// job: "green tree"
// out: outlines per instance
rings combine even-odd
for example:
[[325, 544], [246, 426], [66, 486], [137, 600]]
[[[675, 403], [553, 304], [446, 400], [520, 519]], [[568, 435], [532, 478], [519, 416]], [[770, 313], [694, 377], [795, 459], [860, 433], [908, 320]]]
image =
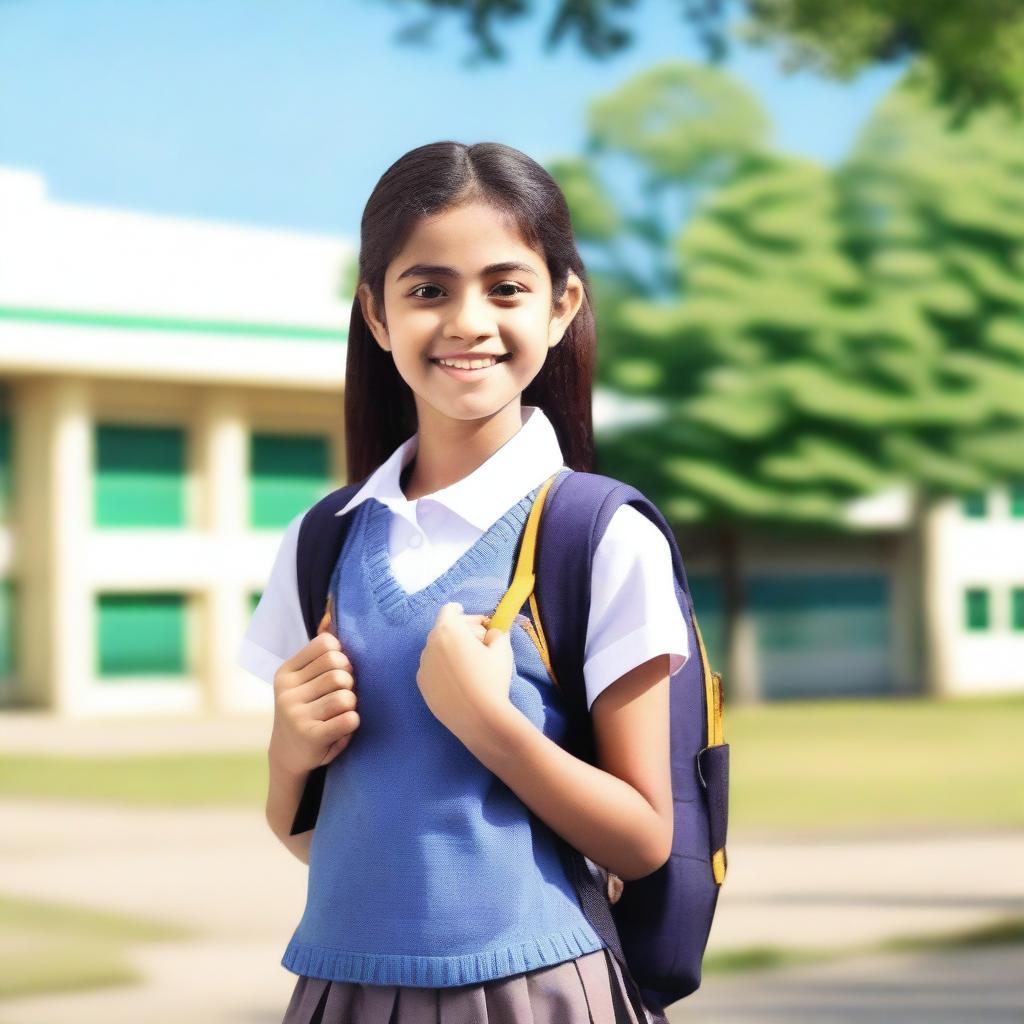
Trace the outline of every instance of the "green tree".
[[[1007, 129], [1009, 114], [991, 111], [966, 132], [952, 130], [915, 77], [880, 111], [852, 164], [835, 175], [808, 162], [771, 154], [758, 145], [759, 132], [718, 130], [729, 151], [715, 161], [712, 141], [696, 160], [660, 150], [657, 164], [634, 142], [627, 152], [645, 168], [644, 192], [682, 168], [723, 167], [717, 188], [703, 190], [690, 219], [644, 235], [650, 245], [666, 245], [661, 262], [674, 267], [676, 294], [614, 278], [615, 253], [596, 279], [602, 333], [598, 380], [621, 393], [659, 399], [666, 413], [659, 421], [599, 437], [599, 470], [634, 481], [677, 523], [716, 524], [725, 594], [727, 669], [735, 698], [753, 697], [738, 667], [744, 659], [733, 643], [745, 606], [736, 554], [738, 537], [756, 531], [850, 531], [849, 500], [909, 480], [923, 499], [988, 485], [1024, 467], [1021, 421], [1021, 288], [1012, 277], [1020, 259], [1021, 209], [1014, 183], [1024, 154]], [[630, 225], [600, 185], [596, 156], [586, 168], [578, 162], [553, 168], [577, 184], [581, 226], [589, 244], [601, 245], [615, 226]], [[673, 128], [682, 154], [707, 133], [700, 118], [729, 116], [721, 106]], [[623, 149], [622, 140], [596, 119], [591, 155]], [[696, 175], [662, 186], [694, 191]], [[627, 122], [643, 124], [641, 111], [621, 105]], [[648, 80], [653, 99], [671, 76]]]
[[[926, 57], [936, 69], [934, 82], [936, 98], [959, 118], [990, 104], [1020, 112], [1024, 93], [1024, 4], [1019, 0], [976, 0], [972, 3], [929, 3], [924, 0], [763, 0], [676, 0], [681, 34], [696, 37], [710, 63], [719, 63], [728, 56], [733, 35], [753, 44], [778, 47], [784, 69], [809, 68], [846, 80], [867, 66]], [[469, 65], [503, 59], [506, 53], [499, 40], [506, 24], [532, 16], [531, 6], [523, 0], [413, 0], [418, 11], [397, 32], [399, 42], [425, 45], [445, 15], [461, 18], [476, 48], [468, 57]], [[594, 59], [608, 59], [629, 47], [634, 39], [630, 24], [643, 17], [634, 0], [559, 0], [552, 7], [543, 42], [548, 53], [569, 39]], [[407, 10], [411, 0], [386, 0]]]
[[1024, 472], [1024, 192], [1024, 137], [1011, 116], [997, 109], [982, 112], [961, 128], [949, 129], [944, 110], [918, 82], [909, 79], [880, 105], [837, 178], [847, 206], [849, 244], [865, 274], [874, 300], [914, 343], [907, 358], [889, 366], [895, 379], [913, 381], [920, 392], [934, 394], [942, 407], [931, 422], [919, 420], [919, 430], [890, 444], [889, 461], [935, 493], [968, 488]]

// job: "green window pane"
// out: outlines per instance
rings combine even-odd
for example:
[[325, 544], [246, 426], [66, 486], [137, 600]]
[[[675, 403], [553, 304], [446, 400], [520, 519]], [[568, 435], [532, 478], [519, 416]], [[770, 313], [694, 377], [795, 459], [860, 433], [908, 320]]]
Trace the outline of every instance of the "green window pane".
[[1010, 484], [1010, 515], [1015, 518], [1024, 518], [1024, 481], [1015, 481]]
[[749, 578], [746, 597], [756, 628], [758, 665], [766, 698], [810, 697], [843, 694], [854, 696], [892, 691], [889, 580], [885, 574], [823, 573], [781, 575], [758, 574]]
[[262, 596], [262, 590], [251, 592], [249, 596], [249, 614], [251, 615], [257, 607]]
[[751, 580], [748, 597], [758, 619], [759, 642], [762, 648], [803, 648], [809, 644], [854, 647], [861, 645], [882, 646], [888, 642], [887, 583], [885, 577], [852, 575], [815, 575], [803, 577], [756, 577]]
[[1024, 630], [1024, 587], [1013, 587], [1011, 594], [1011, 622], [1013, 630]]
[[0, 410], [0, 522], [5, 522], [9, 519], [12, 496], [12, 485], [13, 477], [11, 463], [12, 437], [11, 418], [5, 413]]
[[250, 525], [259, 528], [272, 528], [284, 526], [300, 511], [307, 508], [330, 491], [330, 445], [327, 437], [319, 435], [308, 436], [256, 434], [251, 437], [250, 464]]
[[987, 495], [983, 492], [973, 492], [963, 497], [962, 502], [963, 514], [969, 518], [982, 518], [986, 515], [987, 505]]
[[[688, 573], [688, 581], [698, 623], [711, 667], [724, 675], [725, 669], [724, 623], [721, 581], [716, 577]], [[700, 656], [694, 651], [693, 656]]]
[[99, 677], [113, 677], [127, 675], [182, 675], [185, 671], [185, 623], [186, 595], [172, 593], [134, 594], [99, 594], [97, 603], [98, 625], [97, 648]]
[[983, 588], [968, 588], [965, 592], [965, 607], [966, 625], [968, 630], [986, 630], [989, 626], [989, 592]]
[[147, 527], [184, 526], [186, 519], [185, 484], [186, 477], [185, 434], [182, 429], [127, 425], [98, 425], [96, 429], [94, 480], [95, 502], [94, 512], [96, 525], [100, 527]]

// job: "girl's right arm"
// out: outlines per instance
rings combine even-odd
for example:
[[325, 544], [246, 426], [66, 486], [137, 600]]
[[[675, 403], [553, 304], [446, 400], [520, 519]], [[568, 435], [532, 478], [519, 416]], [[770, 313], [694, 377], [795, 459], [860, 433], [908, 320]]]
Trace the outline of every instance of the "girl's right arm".
[[294, 836], [290, 835], [291, 826], [304, 788], [307, 772], [293, 773], [275, 755], [273, 741], [268, 753], [269, 767], [269, 784], [266, 808], [266, 817], [272, 831], [299, 860], [308, 865], [309, 861], [309, 850], [313, 833], [311, 829]]
[[318, 635], [279, 667], [274, 677], [275, 713], [268, 753], [269, 781], [266, 815], [271, 830], [298, 859], [307, 864], [313, 829], [292, 837], [290, 831], [308, 773], [315, 768], [329, 763], [347, 746], [359, 723], [351, 664], [334, 633], [323, 627]]

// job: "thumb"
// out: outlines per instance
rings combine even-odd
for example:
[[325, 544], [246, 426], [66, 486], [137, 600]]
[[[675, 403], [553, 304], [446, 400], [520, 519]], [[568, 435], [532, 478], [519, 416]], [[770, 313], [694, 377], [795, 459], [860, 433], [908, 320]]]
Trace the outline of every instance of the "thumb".
[[460, 602], [451, 601], [442, 605], [438, 611], [435, 622], [440, 622], [450, 617], [456, 617], [463, 612], [463, 606]]
[[493, 646], [497, 643], [506, 642], [510, 642], [510, 631], [502, 630], [495, 627], [489, 627], [485, 633], [484, 642], [487, 646]]

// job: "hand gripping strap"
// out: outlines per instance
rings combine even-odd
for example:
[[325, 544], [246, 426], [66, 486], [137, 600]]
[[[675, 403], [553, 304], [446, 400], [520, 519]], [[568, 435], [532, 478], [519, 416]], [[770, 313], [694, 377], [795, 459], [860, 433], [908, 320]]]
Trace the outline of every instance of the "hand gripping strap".
[[[337, 511], [345, 506], [362, 486], [364, 480], [337, 489], [318, 501], [309, 509], [301, 522], [297, 540], [296, 573], [299, 600], [307, 635], [311, 640], [325, 628], [331, 628], [333, 621], [329, 590], [330, 578], [344, 542], [353, 515], [336, 516]], [[308, 772], [289, 834], [296, 835], [314, 828], [319, 813], [328, 765], [322, 765]]]

